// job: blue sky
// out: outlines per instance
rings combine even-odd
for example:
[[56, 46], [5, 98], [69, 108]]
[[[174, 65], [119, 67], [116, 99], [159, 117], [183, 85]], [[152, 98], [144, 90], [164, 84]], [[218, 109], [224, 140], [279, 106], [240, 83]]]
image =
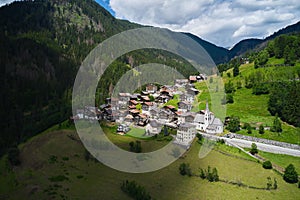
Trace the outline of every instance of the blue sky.
[[[268, 36], [282, 28], [300, 21], [300, 7], [299, 0], [232, 0], [228, 1], [222, 0], [95, 0], [116, 17], [120, 19], [125, 19], [140, 24], [168, 28], [174, 31], [189, 32], [194, 34], [203, 39], [223, 47], [229, 48], [243, 39], [254, 38], [258, 38], [262, 39]], [[14, 0], [0, 0], [0, 6], [13, 1]]]
[[109, 0], [96, 0], [97, 4], [98, 3], [107, 10], [114, 16], [115, 16], [115, 13], [111, 8], [109, 4]]
[[283, 0], [231, 0], [229, 1], [221, 0], [134, 0], [97, 0], [101, 5], [105, 7], [118, 18], [124, 19], [141, 24], [162, 27], [177, 31], [190, 32], [202, 38], [219, 46], [222, 46], [227, 48], [231, 47], [242, 39], [253, 38], [259, 38], [263, 39], [278, 30], [287, 26], [295, 23], [300, 20], [300, 5], [298, 0]]

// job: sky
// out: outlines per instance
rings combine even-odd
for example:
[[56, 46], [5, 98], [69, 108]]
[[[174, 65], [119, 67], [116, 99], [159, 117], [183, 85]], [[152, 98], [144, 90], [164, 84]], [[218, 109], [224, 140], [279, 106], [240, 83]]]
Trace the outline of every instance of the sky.
[[[141, 24], [159, 27], [168, 28], [174, 31], [189, 32], [194, 34], [203, 39], [222, 47], [229, 48], [243, 39], [252, 38], [257, 38], [262, 39], [268, 36], [282, 28], [300, 21], [300, 7], [299, 0], [207, 0], [95, 0], [113, 15], [120, 19], [124, 19]], [[13, 0], [0, 0], [0, 6], [5, 5]]]
[[252, 38], [258, 38], [262, 39], [268, 36], [282, 28], [300, 21], [300, 5], [299, 0], [231, 0], [227, 1], [223, 0], [136, 0], [97, 0], [100, 5], [104, 5], [113, 11], [115, 17], [146, 25], [168, 28], [175, 31], [189, 32], [194, 34], [203, 39], [223, 47], [229, 48], [243, 39]]

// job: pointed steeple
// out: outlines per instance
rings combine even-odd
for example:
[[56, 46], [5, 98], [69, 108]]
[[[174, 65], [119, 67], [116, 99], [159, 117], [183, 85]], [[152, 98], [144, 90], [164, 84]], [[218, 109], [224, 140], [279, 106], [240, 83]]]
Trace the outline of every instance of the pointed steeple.
[[207, 100], [206, 102], [206, 107], [204, 116], [204, 120], [205, 128], [203, 129], [206, 129], [210, 122], [211, 117], [210, 116], [209, 105]]
[[208, 100], [206, 100], [206, 111], [209, 111], [209, 107]]

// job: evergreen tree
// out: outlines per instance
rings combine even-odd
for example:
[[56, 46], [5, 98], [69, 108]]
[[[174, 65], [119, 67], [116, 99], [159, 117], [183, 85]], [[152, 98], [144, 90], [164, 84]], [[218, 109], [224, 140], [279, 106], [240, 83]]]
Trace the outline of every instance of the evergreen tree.
[[261, 125], [259, 127], [259, 134], [264, 134], [264, 127], [265, 126]]
[[295, 49], [293, 48], [288, 47], [290, 46], [286, 46], [284, 50], [284, 60], [285, 58], [284, 62], [285, 64], [294, 66], [296, 62], [297, 58], [296, 56]]
[[273, 122], [273, 125], [271, 129], [272, 132], [279, 132], [277, 133], [282, 132], [282, 128], [281, 123], [278, 117], [278, 115], [277, 113]]
[[238, 65], [235, 65], [233, 69], [233, 76], [235, 77], [239, 75], [239, 69]]
[[257, 153], [258, 153], [257, 145], [254, 143], [252, 143], [250, 151], [251, 154], [253, 155]]
[[242, 88], [242, 84], [241, 80], [238, 80], [236, 83], [236, 85], [237, 89], [241, 89]]
[[286, 182], [291, 183], [297, 183], [298, 181], [298, 175], [293, 164], [289, 164], [286, 168], [284, 173], [283, 178]]
[[252, 128], [253, 127], [249, 126], [247, 128], [247, 133], [250, 134], [252, 133]]
[[190, 167], [188, 163], [181, 163], [179, 167], [179, 170], [180, 174], [184, 176], [185, 175], [192, 176], [192, 172]]
[[212, 173], [212, 179], [213, 177], [212, 181], [215, 182], [219, 181], [219, 177], [218, 172], [216, 168], [213, 168]]
[[225, 83], [225, 93], [231, 93], [235, 92], [235, 88], [233, 83], [230, 81], [227, 83]]
[[267, 190], [270, 190], [272, 186], [272, 184], [271, 177], [267, 177]]
[[230, 103], [230, 104], [234, 103], [234, 99], [232, 93], [231, 95], [230, 93], [226, 95], [226, 103]]
[[263, 166], [262, 164], [263, 168], [268, 169], [272, 169], [272, 163], [270, 161], [267, 161], [263, 162]]
[[230, 132], [234, 132], [234, 133], [240, 130], [240, 118], [236, 116], [232, 116], [230, 119], [229, 124], [228, 122], [227, 128]]
[[203, 169], [201, 167], [200, 170], [200, 176], [199, 174], [200, 178], [205, 179], [206, 177], [206, 175]]
[[276, 190], [278, 187], [277, 179], [275, 177], [274, 180], [273, 188]]

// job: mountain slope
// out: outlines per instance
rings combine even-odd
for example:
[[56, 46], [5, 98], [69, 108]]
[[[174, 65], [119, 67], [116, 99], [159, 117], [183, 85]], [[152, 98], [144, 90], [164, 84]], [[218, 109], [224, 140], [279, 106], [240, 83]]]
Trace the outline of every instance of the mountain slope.
[[222, 47], [219, 47], [202, 39], [197, 36], [190, 33], [184, 33], [193, 39], [203, 47], [210, 55], [216, 64], [224, 63], [225, 62], [229, 61], [230, 57], [229, 52], [229, 50]]
[[0, 87], [0, 117], [5, 120], [1, 120], [0, 125], [2, 130], [0, 136], [0, 155], [10, 146], [25, 140], [35, 134], [54, 124], [58, 123], [70, 116], [71, 88], [78, 68], [81, 62], [86, 56], [98, 43], [115, 34], [125, 30], [135, 28], [141, 26], [125, 21], [116, 19], [94, 1], [90, 0], [85, 1], [77, 0], [69, 1], [31, 1], [15, 2], [11, 4], [0, 8], [0, 24], [1, 28], [0, 33], [0, 80], [4, 83]]
[[[68, 118], [71, 114], [71, 103], [72, 85], [81, 62], [96, 45], [113, 35], [129, 29], [137, 28], [143, 26], [123, 20], [118, 20], [93, 0], [48, 0], [28, 1], [15, 2], [0, 8], [0, 56], [0, 79], [4, 83], [0, 88], [0, 117], [5, 120], [0, 121], [0, 128], [4, 131], [0, 132], [0, 156], [9, 147], [17, 144], [27, 139], [41, 131]], [[99, 90], [101, 94], [107, 94], [109, 86], [115, 83], [117, 78], [129, 68], [125, 65], [134, 63], [132, 67], [143, 63], [156, 62], [172, 63], [177, 67], [189, 69], [186, 64], [172, 55], [164, 52], [158, 52], [154, 55], [145, 51], [140, 53], [133, 53], [132, 57], [125, 55], [117, 61], [110, 72], [115, 73], [107, 78]], [[209, 52], [213, 53], [215, 46], [210, 44], [203, 44], [209, 48]], [[216, 53], [213, 57], [218, 59]], [[189, 70], [185, 71], [190, 74]]]
[[235, 45], [234, 46], [229, 52], [229, 57], [231, 58], [235, 58], [233, 57], [237, 56], [241, 55], [250, 50], [252, 50], [254, 49], [264, 41], [260, 39], [246, 39], [241, 41]]
[[300, 21], [295, 24], [291, 25], [290, 25], [276, 32], [269, 36], [264, 39], [246, 39], [241, 41], [235, 45], [234, 46], [230, 51], [229, 54], [229, 58], [233, 58], [236, 56], [242, 55], [248, 51], [253, 50], [257, 48], [261, 49], [267, 42], [281, 35], [286, 34], [299, 33], [300, 31]]

